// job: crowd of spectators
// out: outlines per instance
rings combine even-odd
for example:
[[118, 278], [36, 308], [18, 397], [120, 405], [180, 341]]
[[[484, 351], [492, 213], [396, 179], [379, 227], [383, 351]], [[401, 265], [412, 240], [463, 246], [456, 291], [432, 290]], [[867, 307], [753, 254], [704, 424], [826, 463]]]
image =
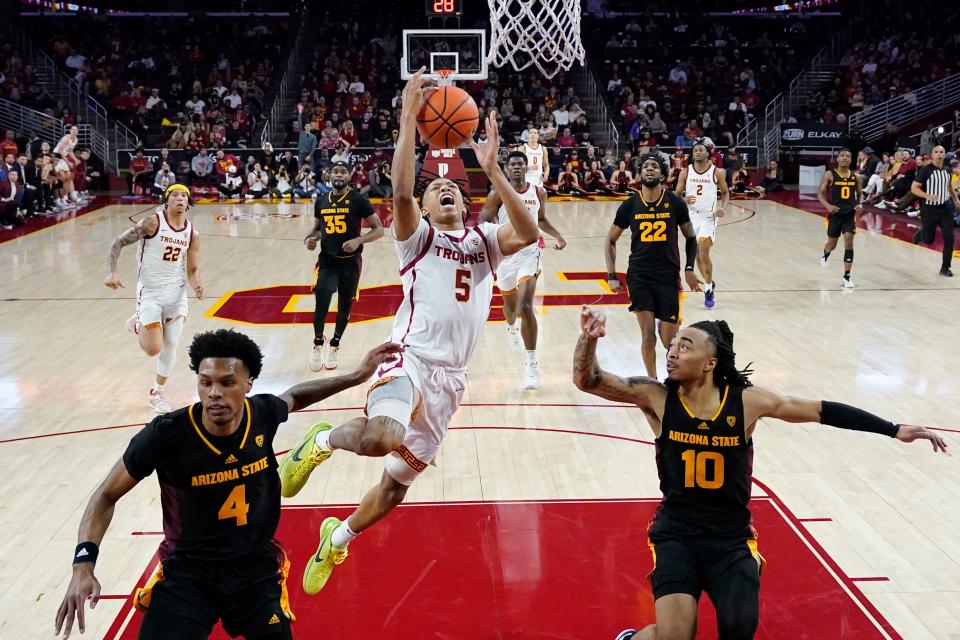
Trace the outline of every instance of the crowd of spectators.
[[25, 23], [33, 26], [34, 37], [87, 93], [109, 108], [146, 146], [198, 150], [201, 146], [220, 145], [235, 147], [249, 146], [254, 128], [264, 109], [264, 102], [289, 43], [290, 26], [287, 20], [263, 17], [226, 18], [192, 14], [185, 18], [121, 18], [107, 19], [88, 16], [36, 18]]

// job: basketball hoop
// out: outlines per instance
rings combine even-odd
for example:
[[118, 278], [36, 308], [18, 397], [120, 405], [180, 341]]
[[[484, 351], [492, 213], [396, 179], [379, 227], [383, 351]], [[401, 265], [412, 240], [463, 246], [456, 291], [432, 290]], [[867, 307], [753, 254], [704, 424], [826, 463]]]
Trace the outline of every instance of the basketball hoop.
[[454, 81], [452, 77], [454, 73], [454, 69], [434, 69], [433, 72], [438, 87], [453, 86]]
[[582, 64], [586, 55], [580, 38], [581, 24], [580, 0], [488, 0], [491, 17], [491, 45], [488, 57], [491, 64], [498, 67], [504, 66], [509, 62], [515, 71], [520, 71], [535, 65], [547, 78], [551, 78], [560, 71], [569, 69], [576, 59]]

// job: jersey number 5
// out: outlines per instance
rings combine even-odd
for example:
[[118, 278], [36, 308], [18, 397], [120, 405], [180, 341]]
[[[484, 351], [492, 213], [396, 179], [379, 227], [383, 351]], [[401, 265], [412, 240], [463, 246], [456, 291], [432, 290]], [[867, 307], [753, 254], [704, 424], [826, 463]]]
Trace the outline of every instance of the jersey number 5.
[[218, 515], [218, 520], [223, 520], [232, 518], [236, 519], [236, 526], [243, 526], [247, 524], [247, 516], [250, 506], [245, 499], [245, 485], [241, 484], [234, 487], [219, 510]]
[[663, 220], [652, 222], [647, 221], [639, 223], [639, 229], [641, 233], [640, 238], [641, 242], [659, 242], [666, 241], [667, 237], [666, 233], [667, 223]]
[[167, 246], [162, 257], [162, 261], [169, 261], [173, 262], [177, 261], [181, 252], [182, 248], [180, 247]]
[[469, 301], [471, 287], [470, 283], [471, 277], [471, 271], [464, 269], [456, 269], [455, 295], [455, 299], [461, 302], [465, 302]]
[[[685, 473], [684, 486], [688, 488], [697, 487], [705, 489], [718, 489], [723, 486], [724, 478], [724, 458], [720, 453], [708, 451], [698, 452], [692, 449], [688, 449], [682, 453], [681, 458], [684, 463]], [[712, 477], [707, 478], [708, 462], [712, 462]]]

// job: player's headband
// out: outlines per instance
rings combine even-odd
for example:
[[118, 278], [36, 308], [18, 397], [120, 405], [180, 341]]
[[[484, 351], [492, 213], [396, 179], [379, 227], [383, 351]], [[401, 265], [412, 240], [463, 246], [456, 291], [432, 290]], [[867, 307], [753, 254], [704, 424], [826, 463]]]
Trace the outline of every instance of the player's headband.
[[163, 202], [166, 203], [171, 193], [178, 191], [181, 191], [187, 194], [188, 198], [188, 203], [192, 205], [192, 196], [189, 188], [184, 185], [180, 184], [173, 184], [167, 188], [164, 192], [163, 198]]

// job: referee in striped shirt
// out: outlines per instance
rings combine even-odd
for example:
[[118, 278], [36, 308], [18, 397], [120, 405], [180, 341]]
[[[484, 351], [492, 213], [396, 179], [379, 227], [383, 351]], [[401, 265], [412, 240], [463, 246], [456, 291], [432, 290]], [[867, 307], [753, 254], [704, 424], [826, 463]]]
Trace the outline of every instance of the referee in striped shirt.
[[943, 251], [942, 266], [939, 272], [941, 276], [952, 277], [951, 262], [954, 240], [953, 204], [960, 208], [960, 200], [952, 185], [950, 170], [944, 163], [945, 147], [938, 145], [932, 149], [932, 162], [920, 168], [917, 172], [910, 190], [921, 202], [921, 229], [913, 238], [915, 243], [922, 242], [929, 245], [934, 242], [937, 226], [941, 229], [943, 240]]

